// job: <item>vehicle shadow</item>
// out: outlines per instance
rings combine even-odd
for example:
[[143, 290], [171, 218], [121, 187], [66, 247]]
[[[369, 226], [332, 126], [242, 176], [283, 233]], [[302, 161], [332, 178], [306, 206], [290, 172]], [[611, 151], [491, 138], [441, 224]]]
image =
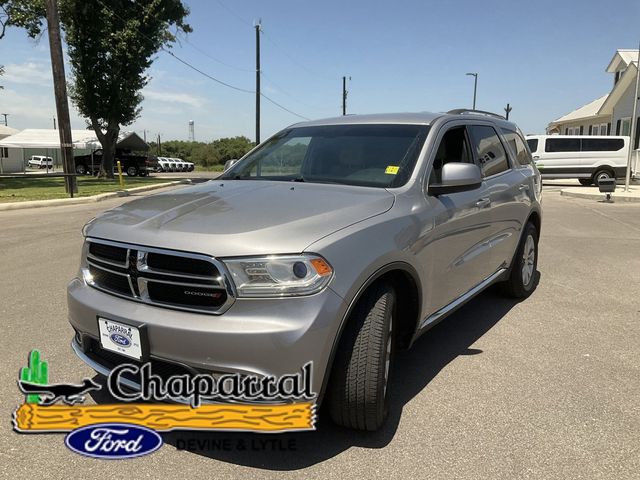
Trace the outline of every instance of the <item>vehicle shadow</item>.
[[[329, 459], [354, 446], [376, 449], [385, 447], [393, 438], [397, 430], [404, 406], [428, 385], [444, 367], [460, 355], [474, 355], [483, 353], [480, 349], [468, 348], [502, 319], [518, 301], [503, 297], [496, 287], [492, 287], [468, 303], [420, 338], [409, 351], [398, 351], [392, 379], [392, 394], [389, 417], [384, 427], [378, 432], [357, 432], [333, 425], [327, 415], [321, 408], [316, 431], [278, 434], [266, 434], [239, 432], [205, 432], [183, 431], [162, 434], [165, 442], [191, 454], [199, 455], [225, 462], [269, 470], [282, 471], [301, 469]], [[114, 399], [103, 389], [92, 396], [97, 403], [113, 403]]]

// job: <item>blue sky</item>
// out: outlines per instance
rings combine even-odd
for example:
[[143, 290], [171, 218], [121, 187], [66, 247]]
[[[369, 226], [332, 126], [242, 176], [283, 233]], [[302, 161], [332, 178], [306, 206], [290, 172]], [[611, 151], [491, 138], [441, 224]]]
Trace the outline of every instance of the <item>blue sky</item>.
[[[400, 0], [390, 1], [214, 0], [187, 0], [193, 33], [172, 49], [176, 55], [211, 75], [233, 85], [253, 91], [255, 84], [255, 36], [252, 23], [260, 17], [263, 26], [262, 45], [263, 93], [303, 117], [320, 118], [341, 114], [341, 75], [350, 75], [348, 113], [415, 111], [439, 111], [472, 106], [473, 78], [464, 73], [479, 72], [477, 108], [501, 112], [508, 101], [513, 107], [511, 117], [527, 133], [541, 133], [548, 122], [610, 91], [613, 78], [603, 71], [617, 48], [637, 48], [640, 32], [640, 2], [635, 1], [459, 1]], [[187, 139], [189, 119], [194, 119], [197, 141], [242, 134], [254, 139], [254, 95], [228, 89], [196, 73], [165, 53], [159, 53], [150, 71], [152, 79], [145, 90], [142, 115], [130, 128], [153, 137], [160, 132], [163, 139]], [[28, 39], [22, 30], [11, 29], [0, 43], [0, 62], [6, 69], [0, 92], [0, 113], [9, 113], [9, 125], [18, 128], [51, 128], [55, 113], [47, 37], [38, 42]], [[262, 139], [295, 121], [297, 117], [262, 100]], [[73, 111], [72, 127], [84, 128], [84, 121]]]

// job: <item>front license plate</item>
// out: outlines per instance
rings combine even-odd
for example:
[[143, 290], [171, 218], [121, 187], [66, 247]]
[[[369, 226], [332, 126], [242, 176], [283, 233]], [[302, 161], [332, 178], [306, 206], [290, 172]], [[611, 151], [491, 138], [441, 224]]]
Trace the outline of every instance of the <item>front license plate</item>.
[[138, 328], [128, 325], [103, 318], [98, 318], [100, 342], [102, 348], [138, 360], [142, 360], [142, 350], [141, 333]]

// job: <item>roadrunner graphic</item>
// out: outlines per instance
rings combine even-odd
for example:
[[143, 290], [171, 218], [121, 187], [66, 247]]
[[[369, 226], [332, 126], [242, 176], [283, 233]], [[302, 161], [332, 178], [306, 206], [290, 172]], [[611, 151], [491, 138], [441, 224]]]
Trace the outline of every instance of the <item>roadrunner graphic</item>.
[[44, 398], [40, 400], [39, 404], [43, 406], [49, 406], [60, 400], [68, 405], [73, 405], [84, 402], [85, 398], [84, 394], [90, 391], [101, 389], [101, 385], [90, 379], [84, 379], [81, 384], [67, 384], [63, 383], [57, 384], [37, 384], [22, 380], [18, 381], [19, 389], [26, 394], [40, 394]]

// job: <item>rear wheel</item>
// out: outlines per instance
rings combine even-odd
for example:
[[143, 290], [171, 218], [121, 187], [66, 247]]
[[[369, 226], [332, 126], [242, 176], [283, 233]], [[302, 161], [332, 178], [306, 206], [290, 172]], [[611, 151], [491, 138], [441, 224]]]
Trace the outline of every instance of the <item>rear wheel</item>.
[[537, 268], [538, 254], [538, 232], [533, 223], [529, 222], [525, 227], [519, 246], [513, 259], [509, 279], [504, 282], [505, 292], [510, 296], [516, 298], [526, 298], [535, 290], [538, 280]]
[[600, 180], [614, 178], [614, 174], [611, 170], [607, 169], [601, 169], [596, 172], [593, 177], [593, 182], [596, 186], [600, 186], [599, 185]]
[[373, 431], [379, 429], [387, 417], [389, 392], [388, 386], [392, 365], [394, 345], [394, 319], [395, 293], [392, 286], [387, 283], [380, 283], [371, 287], [359, 301], [349, 319], [341, 340], [331, 374], [331, 381], [328, 392], [328, 409], [334, 423], [353, 429]]
[[590, 179], [578, 179], [579, 183], [584, 186], [590, 186], [592, 184], [592, 180]]
[[132, 166], [127, 167], [126, 172], [128, 176], [136, 176], [138, 173], [138, 169], [137, 167], [132, 165]]

